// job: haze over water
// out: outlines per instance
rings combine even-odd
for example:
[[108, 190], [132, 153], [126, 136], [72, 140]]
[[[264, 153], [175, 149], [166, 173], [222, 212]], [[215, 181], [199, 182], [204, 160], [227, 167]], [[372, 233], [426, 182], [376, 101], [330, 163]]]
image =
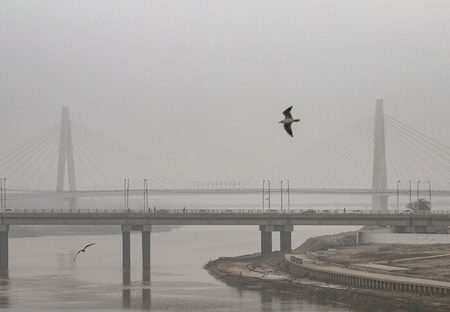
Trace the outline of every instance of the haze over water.
[[[315, 304], [303, 299], [287, 295], [272, 295], [257, 291], [241, 290], [230, 287], [212, 277], [201, 267], [208, 261], [221, 256], [229, 256], [253, 253], [259, 249], [260, 240], [258, 227], [212, 227], [186, 226], [167, 232], [152, 233], [152, 282], [150, 286], [141, 284], [141, 240], [140, 233], [133, 233], [131, 238], [132, 266], [132, 283], [130, 287], [122, 287], [121, 258], [121, 235], [40, 237], [34, 238], [18, 238], [10, 239], [10, 277], [8, 281], [3, 280], [0, 287], [0, 307], [10, 311], [42, 311], [51, 310], [88, 311], [114, 310], [189, 311], [306, 311], [310, 312], [329, 311], [352, 311], [348, 309]], [[355, 227], [320, 227], [302, 226], [295, 229], [292, 236], [293, 246], [297, 246], [309, 237], [318, 235], [336, 233], [355, 229]], [[72, 263], [73, 250], [87, 242], [96, 242], [95, 246], [85, 254], [80, 255], [76, 263]], [[274, 249], [279, 248], [278, 235], [274, 234]]]

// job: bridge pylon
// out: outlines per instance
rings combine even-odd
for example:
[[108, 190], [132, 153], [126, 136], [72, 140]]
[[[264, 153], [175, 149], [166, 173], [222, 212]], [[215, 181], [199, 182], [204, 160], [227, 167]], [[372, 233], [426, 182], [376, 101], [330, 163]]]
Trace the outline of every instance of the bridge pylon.
[[[386, 157], [385, 134], [384, 120], [383, 99], [376, 99], [375, 127], [374, 150], [373, 157], [373, 172], [372, 191], [374, 192], [387, 191], [387, 174]], [[374, 194], [372, 196], [372, 210], [388, 210], [388, 195]]]
[[[58, 159], [57, 175], [56, 190], [58, 192], [62, 192], [66, 189], [64, 188], [65, 182], [65, 174], [67, 169], [68, 191], [76, 191], [76, 180], [74, 162], [73, 145], [71, 128], [71, 124], [69, 112], [69, 108], [65, 106], [62, 110], [60, 132]], [[76, 203], [76, 198], [69, 198], [69, 208], [74, 210]]]

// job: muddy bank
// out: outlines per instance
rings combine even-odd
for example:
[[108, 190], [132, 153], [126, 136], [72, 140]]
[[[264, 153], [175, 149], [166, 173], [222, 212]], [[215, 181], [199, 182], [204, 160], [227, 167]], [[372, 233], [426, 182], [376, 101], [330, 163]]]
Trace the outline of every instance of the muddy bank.
[[[287, 293], [307, 300], [311, 302], [327, 305], [335, 305], [348, 306], [358, 311], [394, 311], [439, 312], [450, 311], [450, 298], [442, 297], [421, 296], [416, 294], [365, 289], [348, 287], [348, 286], [330, 284], [314, 281], [288, 273], [287, 264], [281, 252], [275, 252], [269, 255], [262, 256], [258, 254], [229, 258], [223, 257], [208, 263], [204, 266], [211, 275], [231, 286], [240, 288], [253, 289], [276, 294]], [[329, 248], [339, 248], [347, 250], [354, 244], [352, 240], [354, 233], [345, 233], [343, 234], [314, 238], [307, 241], [295, 252], [308, 252], [312, 250], [317, 251]]]

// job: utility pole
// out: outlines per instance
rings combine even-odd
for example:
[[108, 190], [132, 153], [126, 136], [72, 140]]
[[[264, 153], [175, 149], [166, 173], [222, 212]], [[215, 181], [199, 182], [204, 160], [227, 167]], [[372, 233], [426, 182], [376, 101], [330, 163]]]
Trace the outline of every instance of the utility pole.
[[418, 205], [419, 197], [419, 190], [420, 182], [422, 181], [418, 180], [417, 185], [417, 203]]
[[281, 206], [281, 211], [283, 211], [283, 181], [281, 180], [280, 194], [281, 200], [281, 204], [280, 208]]
[[290, 190], [289, 179], [287, 180], [287, 184], [288, 200], [288, 210], [290, 213], [291, 208], [290, 210]]
[[126, 211], [130, 210], [129, 209], [129, 179], [124, 179], [124, 206]]
[[0, 178], [0, 209], [4, 210], [3, 209], [3, 178]]
[[6, 208], [6, 178], [0, 178], [0, 209], [5, 210]]
[[410, 205], [410, 209], [414, 208], [412, 206], [412, 183], [410, 179], [409, 182], [409, 195]]
[[263, 180], [262, 195], [262, 209], [264, 212], [265, 206], [265, 180]]
[[398, 179], [397, 184], [397, 213], [399, 210], [399, 186], [400, 182]]
[[431, 210], [432, 204], [432, 200], [431, 196], [432, 198], [431, 189], [431, 184], [429, 180], [426, 182], [428, 182], [429, 188], [429, 194], [430, 208]]
[[270, 193], [270, 180], [268, 180], [268, 208], [270, 213], [271, 208], [271, 204]]
[[145, 212], [148, 208], [148, 183], [147, 179], [144, 179], [144, 210]]

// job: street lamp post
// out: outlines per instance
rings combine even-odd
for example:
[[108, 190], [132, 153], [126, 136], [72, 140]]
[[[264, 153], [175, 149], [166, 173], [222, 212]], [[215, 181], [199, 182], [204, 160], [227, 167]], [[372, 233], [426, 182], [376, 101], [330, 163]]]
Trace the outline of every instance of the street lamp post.
[[265, 204], [265, 180], [263, 180], [262, 193], [262, 209], [264, 212]]
[[399, 210], [399, 188], [400, 180], [398, 180], [397, 183], [397, 213]]
[[419, 190], [420, 182], [422, 181], [418, 180], [417, 185], [417, 203], [419, 200]]
[[429, 180], [427, 180], [429, 187], [429, 194], [430, 208], [431, 208], [432, 204], [432, 200], [431, 196], [432, 198], [431, 191], [431, 184]]
[[280, 191], [281, 207], [280, 205], [281, 209], [279, 210], [283, 211], [283, 182], [281, 179]]
[[412, 183], [410, 179], [409, 182], [409, 197], [410, 205], [410, 209], [412, 209]]
[[290, 213], [290, 189], [289, 180], [287, 180], [287, 184], [288, 200], [288, 209]]

